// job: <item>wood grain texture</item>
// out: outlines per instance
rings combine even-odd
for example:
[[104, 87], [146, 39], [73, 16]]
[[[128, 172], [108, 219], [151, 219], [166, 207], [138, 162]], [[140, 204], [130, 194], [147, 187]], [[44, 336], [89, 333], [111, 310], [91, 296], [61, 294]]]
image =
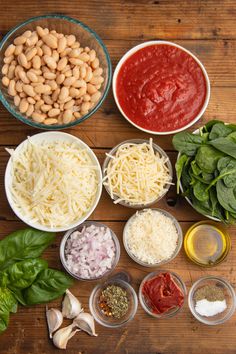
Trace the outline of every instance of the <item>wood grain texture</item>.
[[[36, 0], [2, 0], [0, 10], [0, 32], [3, 36], [10, 28], [32, 16], [53, 13], [63, 13], [82, 21], [93, 28], [103, 39], [109, 51], [114, 68], [121, 56], [133, 46], [145, 40], [158, 39], [172, 40], [190, 50], [199, 57], [207, 69], [211, 82], [211, 97], [209, 105], [201, 121], [190, 129], [190, 131], [210, 120], [216, 118], [236, 123], [236, 107], [235, 103], [236, 91], [236, 28], [235, 24], [236, 4], [235, 0], [183, 0], [179, 1], [165, 0], [106, 0], [102, 1], [92, 0], [45, 0], [40, 2]], [[77, 334], [69, 343], [66, 353], [71, 354], [196, 354], [235, 354], [236, 350], [235, 326], [236, 314], [226, 324], [215, 327], [208, 327], [198, 322], [192, 317], [186, 302], [183, 310], [175, 318], [159, 321], [148, 316], [139, 305], [136, 317], [129, 325], [113, 331], [97, 325], [98, 338], [93, 338], [83, 333]], [[110, 148], [124, 140], [134, 138], [149, 138], [150, 136], [136, 129], [121, 116], [115, 104], [111, 92], [99, 111], [87, 121], [67, 132], [79, 137], [91, 147], [102, 163], [106, 153]], [[35, 306], [30, 308], [20, 308], [17, 314], [12, 315], [8, 330], [1, 337], [0, 354], [47, 354], [60, 353], [48, 339], [44, 306]], [[40, 132], [19, 122], [0, 106], [0, 240], [14, 230], [26, 227], [16, 217], [8, 205], [4, 190], [4, 173], [8, 157], [4, 147], [15, 146], [28, 136]], [[119, 238], [121, 245], [121, 257], [116, 271], [127, 269], [131, 275], [134, 288], [137, 292], [141, 280], [150, 270], [138, 265], [129, 258], [123, 247], [122, 234], [125, 221], [133, 214], [134, 210], [113, 204], [107, 193], [103, 190], [102, 199], [90, 219], [103, 221], [112, 228]], [[167, 269], [176, 271], [183, 279], [188, 289], [196, 279], [206, 274], [212, 274], [225, 277], [236, 287], [236, 227], [230, 227], [229, 232], [232, 237], [232, 249], [227, 259], [221, 264], [214, 268], [206, 270], [189, 262], [182, 249], [174, 261], [166, 265]], [[183, 198], [178, 198], [175, 206], [171, 207], [167, 202], [170, 196], [176, 198], [174, 185], [165, 197], [156, 206], [167, 210], [179, 220], [184, 233], [196, 221], [204, 218], [193, 210]], [[75, 282], [72, 290], [81, 300], [87, 311], [89, 295], [97, 282]], [[59, 234], [54, 244], [45, 252], [44, 256], [52, 267], [62, 269], [59, 259], [59, 247], [62, 234]], [[172, 136], [154, 137], [154, 141], [166, 150], [173, 164], [176, 158], [171, 142]], [[60, 308], [61, 298], [49, 305]]]

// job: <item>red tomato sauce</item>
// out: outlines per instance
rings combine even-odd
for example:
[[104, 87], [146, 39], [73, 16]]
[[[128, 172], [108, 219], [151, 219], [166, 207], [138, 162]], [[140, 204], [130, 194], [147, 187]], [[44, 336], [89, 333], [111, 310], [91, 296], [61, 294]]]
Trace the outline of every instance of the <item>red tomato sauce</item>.
[[178, 307], [182, 307], [184, 301], [184, 297], [183, 293], [173, 279], [170, 273], [161, 273], [155, 277], [145, 282], [143, 287], [142, 292], [148, 304], [152, 309], [153, 313], [160, 314], [164, 313], [174, 308]]
[[206, 96], [206, 80], [199, 64], [186, 52], [176, 47], [164, 44], [158, 45], [150, 45], [139, 50], [132, 55], [124, 62], [119, 71], [117, 78], [116, 89], [118, 101], [123, 111], [130, 120], [137, 125], [145, 129], [158, 132], [167, 132], [181, 128], [194, 120], [200, 111], [204, 103]]

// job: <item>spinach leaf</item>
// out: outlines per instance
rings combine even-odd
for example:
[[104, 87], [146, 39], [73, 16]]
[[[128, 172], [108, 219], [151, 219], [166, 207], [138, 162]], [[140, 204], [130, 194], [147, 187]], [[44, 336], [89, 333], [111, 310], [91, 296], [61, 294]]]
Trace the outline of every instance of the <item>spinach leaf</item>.
[[43, 303], [46, 303], [55, 299], [64, 294], [65, 290], [72, 285], [72, 281], [71, 277], [60, 271], [48, 268], [40, 272], [34, 283], [28, 288], [23, 291], [23, 296], [26, 304], [31, 305]]
[[213, 140], [221, 137], [225, 137], [231, 133], [232, 131], [232, 129], [227, 125], [226, 125], [222, 122], [223, 123], [218, 123], [213, 126], [209, 135], [209, 140]]
[[194, 156], [197, 150], [201, 145], [203, 141], [203, 137], [200, 136], [195, 134], [192, 134], [188, 132], [181, 132], [176, 134], [173, 138], [172, 142], [176, 150], [188, 156]]
[[236, 213], [236, 188], [229, 188], [225, 186], [224, 182], [220, 179], [221, 180], [218, 180], [216, 184], [217, 196], [219, 202], [223, 208], [231, 213]]
[[214, 147], [218, 150], [236, 159], [236, 144], [232, 137], [231, 138], [227, 137], [221, 137], [210, 141], [207, 143]]
[[201, 174], [201, 170], [197, 164], [195, 160], [194, 159], [191, 163], [191, 167], [194, 174], [195, 175], [197, 176]]
[[218, 160], [223, 156], [223, 153], [218, 151], [214, 148], [210, 146], [206, 145], [202, 145], [197, 151], [197, 153], [195, 159], [197, 164], [200, 168], [203, 171], [207, 173], [213, 173], [215, 170], [216, 169]]
[[211, 173], [207, 173], [202, 171], [202, 178], [204, 182], [208, 184], [214, 179], [214, 175]]
[[193, 205], [196, 210], [200, 213], [204, 215], [211, 215], [211, 206], [210, 201], [209, 199], [204, 201], [200, 201], [192, 194], [190, 199], [191, 199]]
[[193, 192], [195, 197], [200, 201], [205, 201], [209, 199], [209, 195], [207, 191], [206, 190], [206, 185], [199, 181], [198, 181], [194, 184], [193, 188]]
[[35, 259], [28, 259], [18, 262], [15, 263], [7, 268], [3, 273], [7, 276], [8, 280], [8, 288], [9, 288], [14, 292], [15, 289], [23, 289], [28, 287], [33, 283], [37, 276], [42, 270], [48, 268], [48, 264], [45, 260], [37, 258]]
[[184, 166], [188, 160], [190, 158], [186, 157], [188, 156], [184, 154], [180, 156], [180, 157], [176, 162], [175, 166], [177, 178], [177, 193], [179, 194], [180, 181], [182, 172]]
[[203, 126], [203, 130], [206, 132], [211, 132], [212, 129], [214, 125], [219, 123], [223, 123], [222, 121], [218, 120], [212, 120], [208, 122]]
[[3, 239], [0, 243], [0, 269], [5, 269], [10, 265], [18, 261], [30, 258], [34, 258], [39, 257], [46, 247], [51, 244], [54, 239], [54, 233], [36, 230], [31, 228], [20, 230], [14, 232]]
[[225, 158], [221, 158], [218, 162], [217, 167], [220, 172], [220, 175], [218, 176], [222, 176], [224, 182], [227, 187], [236, 187], [236, 160], [230, 157], [223, 157]]
[[214, 217], [216, 217], [221, 220], [223, 221], [224, 219], [224, 214], [222, 208], [219, 203], [217, 197], [216, 190], [215, 188], [211, 188], [209, 191], [209, 194], [211, 203], [212, 211], [211, 215]]

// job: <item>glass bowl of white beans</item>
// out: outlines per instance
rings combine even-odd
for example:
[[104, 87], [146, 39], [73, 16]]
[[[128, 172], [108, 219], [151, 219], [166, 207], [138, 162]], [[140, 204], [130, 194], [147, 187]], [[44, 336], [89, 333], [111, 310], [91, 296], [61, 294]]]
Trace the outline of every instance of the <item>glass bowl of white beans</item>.
[[111, 62], [107, 49], [97, 34], [86, 25], [75, 19], [62, 15], [47, 15], [31, 18], [18, 25], [8, 32], [0, 44], [0, 61], [1, 69], [0, 100], [8, 111], [19, 120], [33, 127], [50, 130], [64, 129], [77, 125], [88, 118], [97, 111], [103, 102], [108, 92], [110, 86], [112, 73]]

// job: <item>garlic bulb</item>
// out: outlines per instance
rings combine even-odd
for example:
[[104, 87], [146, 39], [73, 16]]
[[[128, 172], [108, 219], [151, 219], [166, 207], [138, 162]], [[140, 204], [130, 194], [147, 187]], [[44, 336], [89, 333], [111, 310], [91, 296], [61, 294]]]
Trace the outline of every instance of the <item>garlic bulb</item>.
[[61, 312], [58, 310], [53, 308], [49, 309], [46, 305], [46, 315], [48, 327], [49, 333], [49, 337], [52, 338], [52, 333], [58, 329], [61, 325], [63, 321], [63, 317]]
[[62, 313], [63, 317], [65, 317], [69, 319], [72, 319], [76, 317], [83, 311], [80, 301], [67, 289], [66, 292], [62, 305]]
[[75, 324], [72, 324], [68, 326], [58, 330], [53, 336], [53, 342], [56, 347], [60, 349], [66, 349], [67, 344], [69, 340], [70, 339], [74, 336], [76, 332], [80, 331], [80, 329], [77, 329], [73, 331], [74, 325]]
[[88, 313], [82, 312], [74, 319], [73, 324], [75, 325], [82, 330], [86, 332], [90, 335], [93, 336], [97, 336], [97, 334], [95, 332], [95, 328], [94, 319], [92, 315]]

